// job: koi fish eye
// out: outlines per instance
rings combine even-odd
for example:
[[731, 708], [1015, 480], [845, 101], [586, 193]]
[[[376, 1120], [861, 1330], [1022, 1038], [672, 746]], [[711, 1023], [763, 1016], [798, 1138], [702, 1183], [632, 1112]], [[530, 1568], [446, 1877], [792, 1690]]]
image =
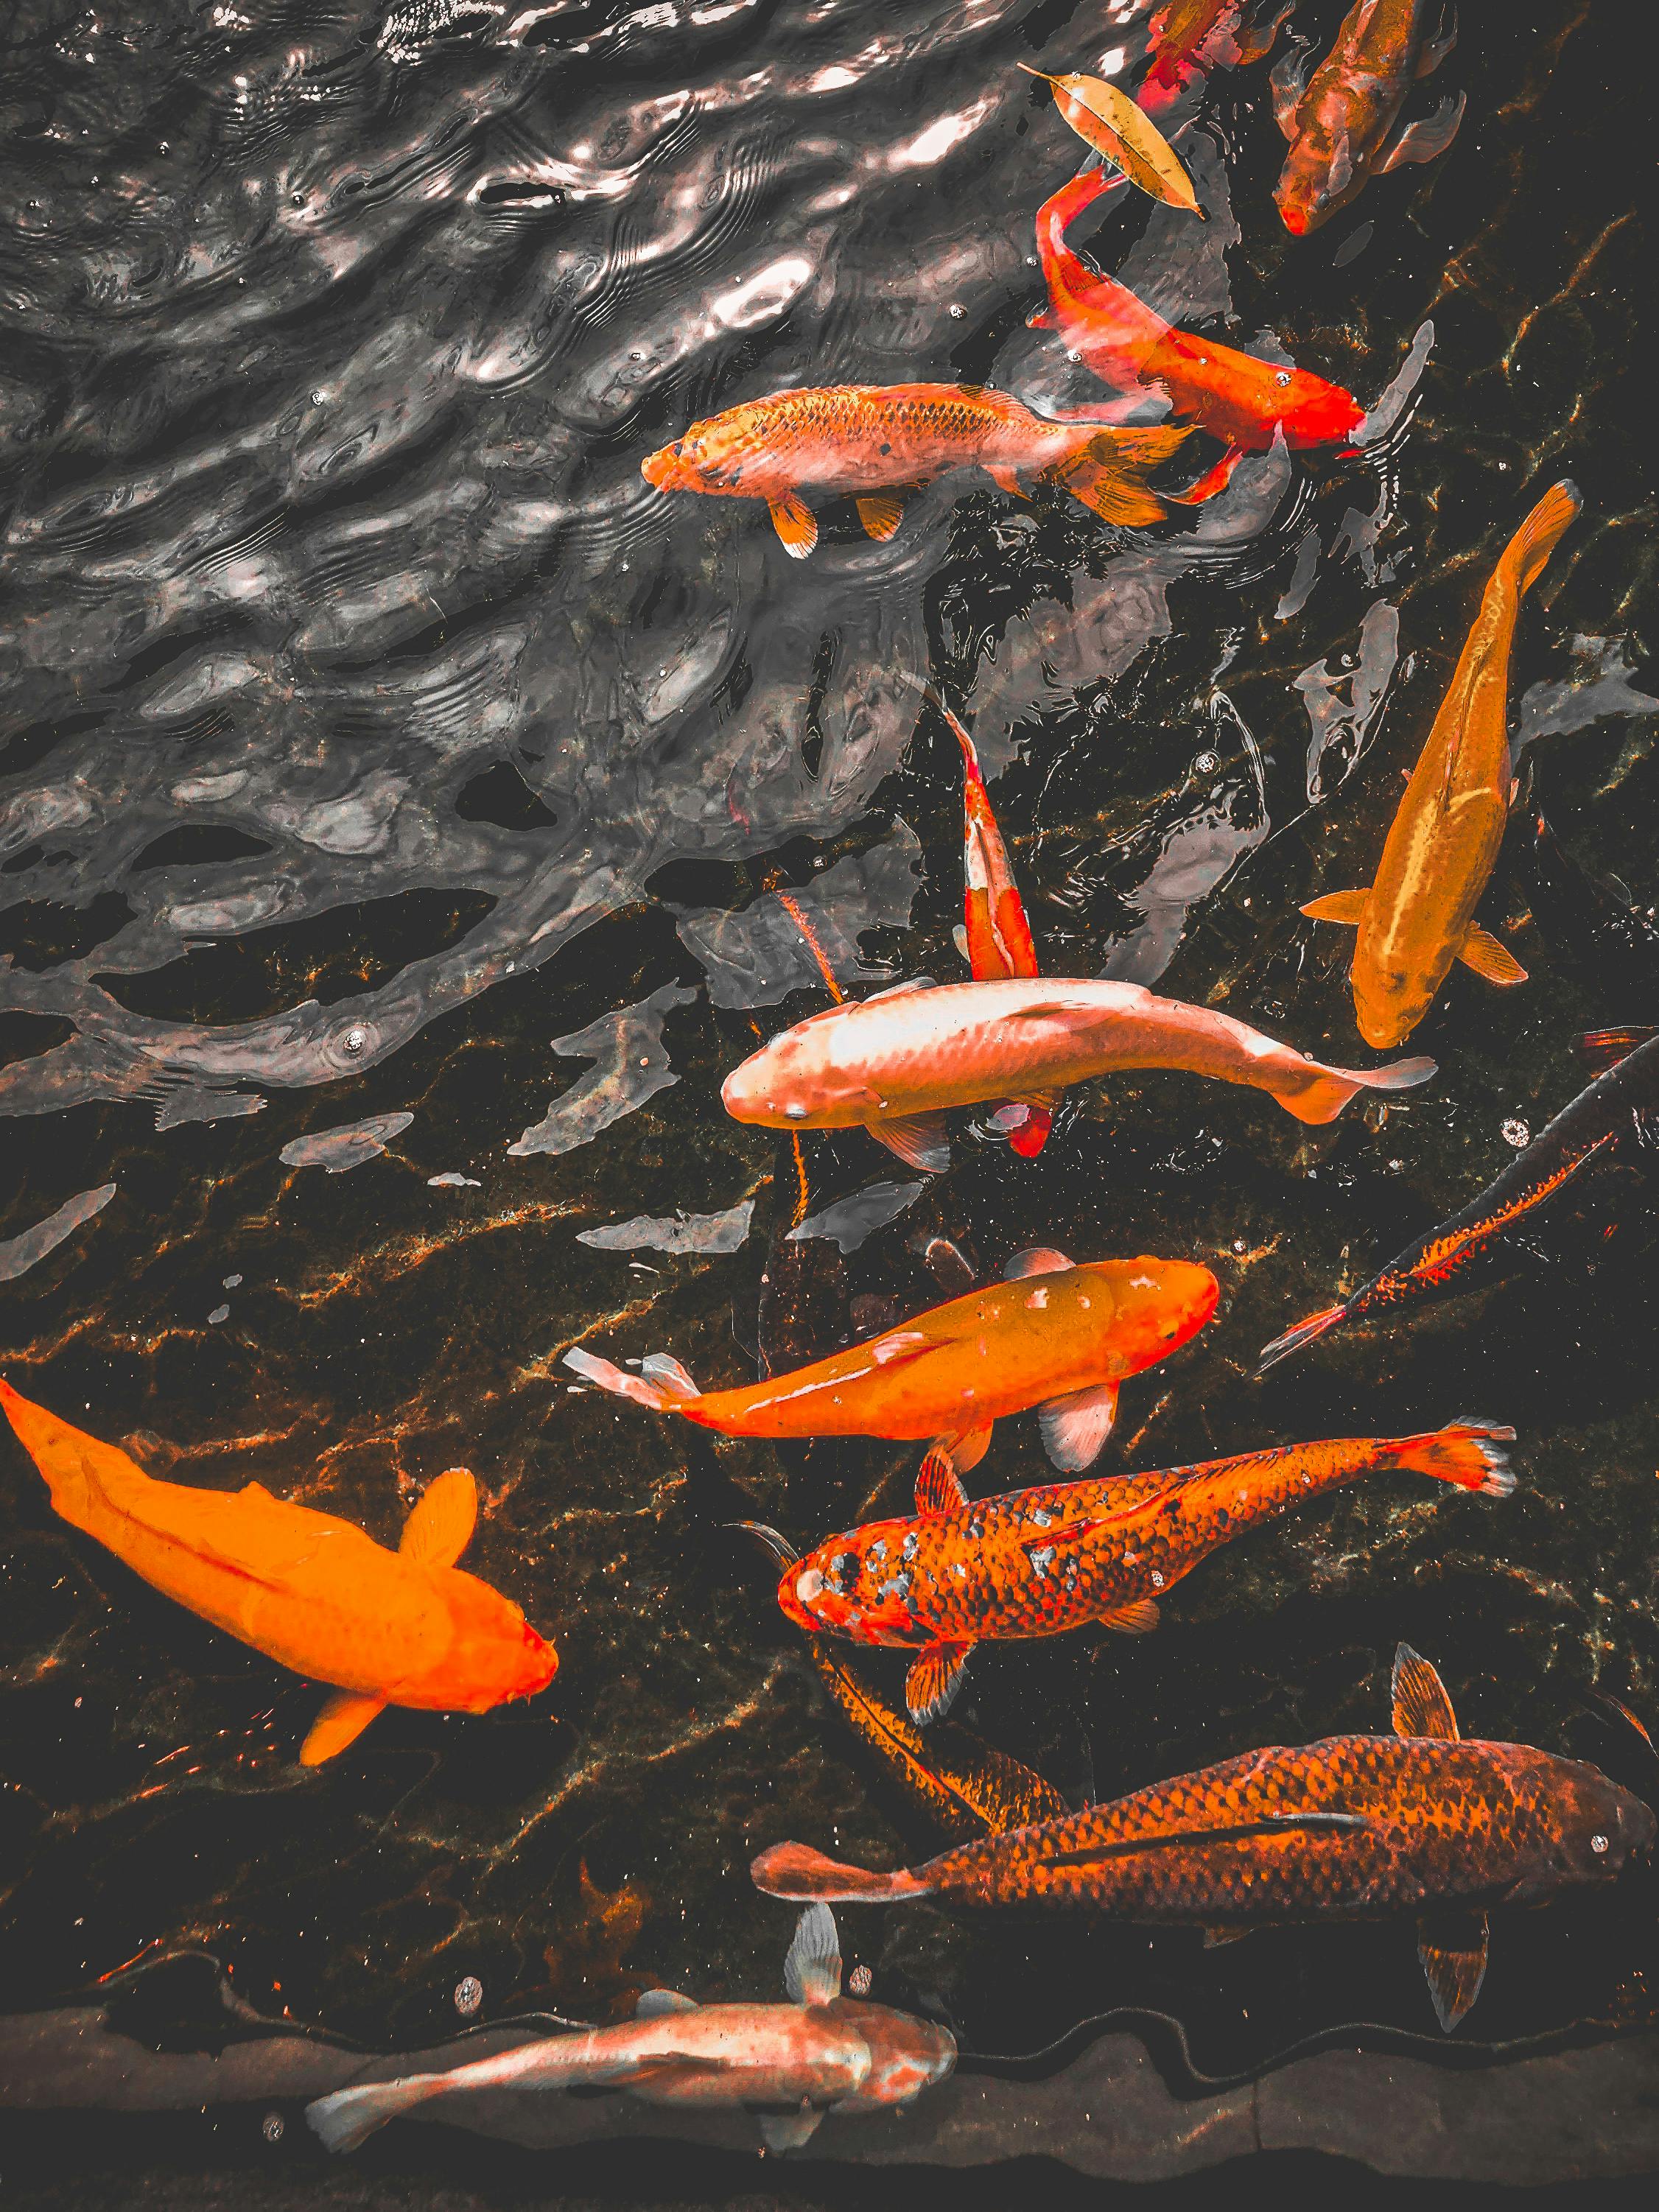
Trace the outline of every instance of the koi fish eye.
[[1599, 1856], [1606, 1853], [1609, 1847], [1609, 1839], [1605, 1834], [1596, 1833], [1589, 1838], [1589, 1847], [1592, 1852]]
[[1275, 382], [1280, 388], [1288, 388], [1291, 380], [1290, 372], [1282, 369], [1276, 373]]

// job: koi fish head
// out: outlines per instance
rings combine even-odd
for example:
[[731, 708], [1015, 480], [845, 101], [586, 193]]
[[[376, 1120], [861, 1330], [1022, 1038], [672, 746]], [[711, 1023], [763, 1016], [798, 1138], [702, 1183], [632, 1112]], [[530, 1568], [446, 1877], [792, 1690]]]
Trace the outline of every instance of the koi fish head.
[[927, 1641], [927, 1632], [915, 1626], [906, 1602], [910, 1592], [910, 1567], [918, 1543], [913, 1521], [894, 1520], [872, 1523], [825, 1540], [809, 1555], [787, 1566], [778, 1586], [778, 1601], [786, 1616], [811, 1634], [836, 1633], [863, 1642], [886, 1644], [914, 1644]]
[[556, 1650], [530, 1626], [520, 1607], [475, 1577], [458, 1570], [443, 1577], [452, 1628], [450, 1645], [430, 1682], [423, 1685], [421, 1703], [434, 1703], [447, 1710], [483, 1712], [505, 1702], [537, 1694], [552, 1681], [559, 1666]]
[[1283, 402], [1280, 416], [1288, 442], [1297, 446], [1334, 443], [1351, 435], [1365, 418], [1364, 410], [1350, 392], [1310, 372], [1298, 369], [1275, 372]]
[[837, 1006], [782, 1032], [744, 1061], [726, 1079], [721, 1094], [726, 1110], [738, 1121], [768, 1127], [835, 1126], [861, 1122], [880, 1109], [861, 1073], [838, 1066], [824, 1028], [834, 1025], [843, 1010]]
[[844, 1998], [836, 2000], [835, 2009], [854, 2025], [870, 2050], [871, 2069], [857, 2094], [856, 2106], [901, 2106], [910, 2103], [925, 2090], [950, 2076], [958, 2055], [956, 2039], [948, 2028], [934, 2022], [881, 2005]]
[[1296, 237], [1309, 234], [1358, 194], [1365, 179], [1355, 164], [1345, 108], [1339, 107], [1340, 119], [1333, 129], [1331, 118], [1316, 115], [1293, 143], [1274, 191], [1275, 203], [1286, 228]]
[[1133, 1260], [1092, 1263], [1076, 1270], [1078, 1281], [1089, 1275], [1104, 1278], [1109, 1291], [1107, 1315], [1114, 1362], [1123, 1375], [1137, 1373], [1170, 1355], [1200, 1331], [1213, 1316], [1219, 1296], [1218, 1282], [1208, 1268], [1195, 1263], [1143, 1256]]
[[1619, 1875], [1632, 1859], [1650, 1854], [1656, 1838], [1656, 1816], [1644, 1802], [1589, 1764], [1548, 1757], [1540, 1795], [1542, 1825], [1548, 1838], [1547, 1863], [1515, 1894], [1523, 1902], [1528, 1891], [1541, 1895], [1563, 1884], [1601, 1881]]
[[641, 475], [658, 489], [714, 493], [743, 489], [744, 470], [759, 459], [763, 447], [752, 423], [752, 410], [741, 406], [692, 425], [678, 441], [652, 453], [641, 462]]
[[1414, 1030], [1432, 1002], [1435, 986], [1431, 975], [1425, 977], [1420, 963], [1409, 971], [1403, 966], [1386, 965], [1382, 958], [1356, 958], [1352, 974], [1357, 1026], [1368, 1044], [1376, 1050], [1389, 1050], [1399, 1045]]

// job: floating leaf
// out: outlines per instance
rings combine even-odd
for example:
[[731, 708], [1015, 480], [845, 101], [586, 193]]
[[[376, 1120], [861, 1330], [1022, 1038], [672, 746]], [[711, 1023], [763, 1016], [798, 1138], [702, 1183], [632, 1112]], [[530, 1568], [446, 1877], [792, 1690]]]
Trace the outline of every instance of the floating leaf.
[[1103, 79], [1080, 74], [1055, 76], [1022, 64], [1018, 67], [1049, 83], [1064, 119], [1086, 143], [1120, 167], [1132, 183], [1154, 198], [1205, 217], [1191, 178], [1182, 161], [1156, 125], [1127, 94]]

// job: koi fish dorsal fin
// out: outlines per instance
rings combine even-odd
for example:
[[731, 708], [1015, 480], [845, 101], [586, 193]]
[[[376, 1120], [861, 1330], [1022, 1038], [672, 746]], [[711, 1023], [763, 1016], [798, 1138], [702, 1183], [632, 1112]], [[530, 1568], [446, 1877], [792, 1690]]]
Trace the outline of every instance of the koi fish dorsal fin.
[[643, 2020], [689, 2012], [698, 2008], [696, 2002], [678, 1992], [665, 1989], [653, 1989], [641, 1993], [635, 2008], [635, 2017]]
[[1034, 1247], [1025, 1249], [1012, 1256], [1004, 1267], [1003, 1279], [1012, 1281], [1033, 1276], [1073, 1270], [1076, 1265], [1067, 1255], [1054, 1248]]
[[784, 1978], [786, 1991], [793, 2002], [799, 2005], [828, 2004], [839, 1996], [842, 1985], [842, 1958], [834, 1915], [826, 1903], [816, 1902], [802, 1913], [785, 1961]]
[[1363, 921], [1370, 891], [1368, 888], [1327, 894], [1302, 906], [1300, 911], [1310, 918], [1357, 928]]
[[399, 1556], [413, 1565], [451, 1567], [465, 1549], [475, 1528], [477, 1507], [477, 1484], [469, 1470], [452, 1468], [430, 1482], [405, 1522], [398, 1547]]
[[945, 1514], [966, 1508], [969, 1503], [951, 1452], [935, 1446], [928, 1450], [918, 1472], [915, 1493], [915, 1511], [921, 1516]]
[[913, 1720], [921, 1727], [945, 1717], [960, 1689], [967, 1663], [975, 1645], [971, 1642], [939, 1642], [927, 1646], [909, 1668], [905, 1686], [906, 1705]]
[[1439, 2024], [1446, 2033], [1454, 2030], [1475, 2002], [1484, 1980], [1488, 1954], [1488, 1924], [1486, 1914], [1480, 1912], [1442, 1912], [1425, 1917], [1419, 1924], [1419, 1954]]
[[299, 1754], [300, 1765], [308, 1767], [319, 1766], [349, 1747], [385, 1708], [386, 1700], [372, 1695], [341, 1690], [325, 1703], [304, 1741]]
[[1528, 981], [1528, 973], [1498, 939], [1480, 926], [1471, 922], [1458, 949], [1456, 957], [1486, 981], [1501, 986], [1513, 986]]
[[1434, 1738], [1459, 1741], [1460, 1730], [1449, 1695], [1434, 1666], [1403, 1642], [1397, 1647], [1393, 1672], [1393, 1723], [1395, 1734], [1403, 1738]]

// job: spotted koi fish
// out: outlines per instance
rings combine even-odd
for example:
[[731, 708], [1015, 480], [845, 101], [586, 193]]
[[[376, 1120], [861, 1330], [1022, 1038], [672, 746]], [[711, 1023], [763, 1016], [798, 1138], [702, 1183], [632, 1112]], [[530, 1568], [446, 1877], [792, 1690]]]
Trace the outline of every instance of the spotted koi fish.
[[1212, 468], [1182, 497], [1185, 503], [1198, 504], [1224, 489], [1243, 455], [1267, 450], [1280, 434], [1293, 450], [1339, 443], [1359, 428], [1364, 413], [1351, 393], [1311, 372], [1273, 362], [1173, 326], [1121, 284], [1091, 267], [1065, 241], [1066, 225], [1112, 185], [1107, 172], [1098, 169], [1083, 173], [1052, 196], [1039, 211], [1036, 229], [1050, 307], [1030, 319], [1032, 326], [1056, 330], [1071, 352], [1103, 381], [1125, 392], [1139, 386], [1165, 394], [1174, 419], [1190, 423], [1221, 441], [1225, 450]]
[[1591, 1032], [1585, 1041], [1592, 1051], [1618, 1055], [1614, 1064], [1565, 1107], [1504, 1170], [1457, 1212], [1410, 1244], [1347, 1298], [1304, 1320], [1264, 1348], [1256, 1364], [1258, 1375], [1344, 1323], [1377, 1313], [1417, 1307], [1461, 1295], [1492, 1279], [1495, 1264], [1559, 1195], [1627, 1141], [1643, 1142], [1659, 1103], [1659, 1036], [1645, 1030]]
[[1048, 1486], [970, 1501], [948, 1459], [930, 1453], [919, 1473], [915, 1518], [878, 1521], [826, 1539], [801, 1562], [787, 1562], [777, 1593], [781, 1611], [814, 1637], [827, 1632], [865, 1644], [921, 1650], [906, 1680], [906, 1702], [912, 1718], [923, 1726], [949, 1711], [978, 1642], [1057, 1635], [1091, 1623], [1135, 1636], [1158, 1626], [1160, 1598], [1214, 1550], [1319, 1494], [1383, 1468], [1407, 1469], [1496, 1498], [1510, 1495], [1515, 1483], [1502, 1447], [1516, 1432], [1486, 1422], [1461, 1421], [1439, 1431], [1404, 1438], [1357, 1438], [1302, 1443], [1136, 1476]]
[[1091, 1465], [1110, 1433], [1121, 1382], [1170, 1355], [1203, 1328], [1214, 1313], [1219, 1288], [1207, 1267], [1149, 1257], [1075, 1265], [1062, 1254], [1036, 1248], [1011, 1260], [1004, 1282], [973, 1291], [829, 1358], [740, 1389], [701, 1393], [680, 1364], [664, 1354], [647, 1357], [637, 1376], [579, 1347], [565, 1353], [565, 1364], [602, 1389], [729, 1435], [763, 1437], [866, 1437], [932, 1442], [964, 1472], [983, 1457], [995, 1419], [1036, 1408], [1050, 1461], [1069, 1472]]
[[1455, 44], [1455, 28], [1442, 27], [1431, 37], [1430, 24], [1445, 24], [1442, 0], [1356, 0], [1326, 59], [1306, 82], [1299, 59], [1289, 53], [1273, 74], [1276, 116], [1291, 148], [1274, 197], [1285, 227], [1295, 235], [1306, 235], [1358, 196], [1368, 179], [1409, 163], [1431, 161], [1449, 149], [1461, 124], [1467, 98], [1462, 93], [1443, 102], [1431, 117], [1395, 128], [1413, 82], [1437, 69]]
[[0, 1407], [47, 1482], [56, 1513], [102, 1545], [157, 1589], [253, 1649], [304, 1675], [339, 1686], [307, 1735], [300, 1763], [315, 1766], [344, 1749], [389, 1704], [425, 1711], [481, 1712], [547, 1686], [558, 1659], [514, 1603], [453, 1564], [471, 1539], [477, 1514], [476, 1482], [465, 1468], [437, 1476], [412, 1510], [395, 1553], [345, 1520], [274, 1497], [255, 1482], [234, 1493], [154, 1480], [120, 1449], [75, 1428], [0, 1381]]
[[1358, 1024], [1367, 1042], [1380, 1050], [1397, 1046], [1419, 1023], [1455, 962], [1461, 961], [1489, 982], [1507, 986], [1526, 981], [1526, 971], [1502, 944], [1473, 920], [1503, 843], [1513, 783], [1508, 735], [1508, 693], [1510, 658], [1522, 598], [1540, 576], [1556, 545], [1580, 510], [1575, 486], [1562, 481], [1540, 500], [1505, 548], [1484, 590], [1480, 608], [1384, 843], [1375, 880], [1368, 889], [1328, 894], [1303, 907], [1304, 915], [1358, 929], [1352, 981]]
[[1594, 1767], [1512, 1742], [1462, 1739], [1452, 1705], [1433, 1666], [1402, 1644], [1392, 1674], [1394, 1736], [1342, 1735], [1301, 1747], [1261, 1748], [1058, 1820], [955, 1847], [921, 1866], [884, 1874], [844, 1864], [797, 1842], [777, 1844], [754, 1860], [751, 1875], [761, 1890], [781, 1897], [878, 1904], [931, 1894], [957, 1904], [1091, 1910], [1143, 1924], [1199, 1926], [1221, 1942], [1271, 1925], [1417, 1917], [1419, 1956], [1442, 2028], [1455, 2028], [1475, 2001], [1486, 1968], [1489, 1906], [1538, 1904], [1568, 1888], [1606, 1883], [1653, 1845], [1656, 1823], [1648, 1807]]
[[1007, 394], [978, 386], [921, 384], [879, 387], [845, 386], [788, 391], [742, 404], [695, 424], [678, 441], [644, 459], [641, 473], [658, 489], [763, 499], [786, 550], [805, 559], [818, 542], [817, 520], [800, 494], [808, 486], [833, 497], [852, 495], [866, 535], [883, 542], [896, 534], [908, 493], [957, 469], [979, 469], [1003, 489], [1024, 499], [1038, 482], [1060, 485], [1103, 520], [1134, 528], [1158, 521], [1167, 509], [1147, 478], [1177, 451], [1188, 432], [1167, 428], [1127, 429], [1086, 420], [1055, 421], [1038, 416]]

